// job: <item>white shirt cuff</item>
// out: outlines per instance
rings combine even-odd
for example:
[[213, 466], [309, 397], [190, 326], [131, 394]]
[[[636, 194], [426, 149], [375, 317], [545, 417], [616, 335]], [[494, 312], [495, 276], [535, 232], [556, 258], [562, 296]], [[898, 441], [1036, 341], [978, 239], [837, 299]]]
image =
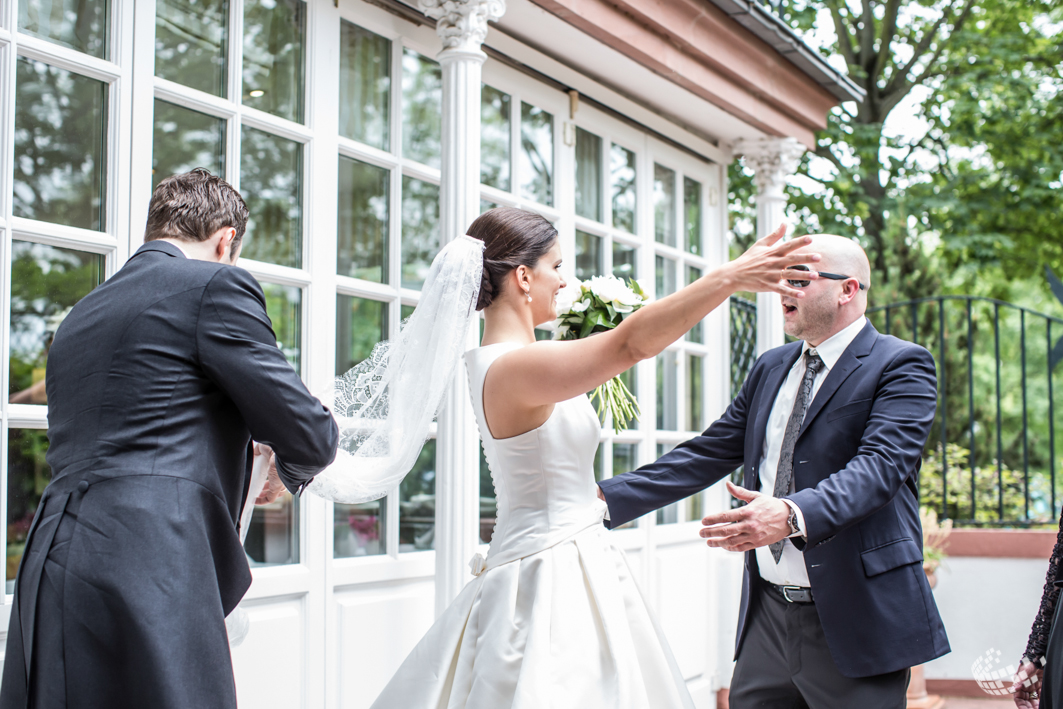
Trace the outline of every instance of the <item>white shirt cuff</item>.
[[786, 498], [782, 498], [782, 501], [788, 505], [797, 515], [798, 532], [788, 535], [788, 538], [801, 537], [807, 540], [807, 532], [802, 511], [796, 503]]

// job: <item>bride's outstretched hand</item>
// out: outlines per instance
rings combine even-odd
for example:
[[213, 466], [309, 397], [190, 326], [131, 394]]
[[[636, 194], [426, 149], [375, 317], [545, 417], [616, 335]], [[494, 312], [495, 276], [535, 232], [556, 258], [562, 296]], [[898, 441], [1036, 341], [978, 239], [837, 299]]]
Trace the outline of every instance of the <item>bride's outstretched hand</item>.
[[810, 265], [820, 261], [820, 254], [808, 252], [793, 253], [798, 249], [808, 245], [813, 240], [807, 236], [785, 241], [781, 241], [786, 232], [786, 225], [781, 225], [773, 233], [759, 240], [739, 257], [726, 266], [732, 270], [737, 291], [774, 292], [795, 298], [804, 297], [803, 291], [788, 284], [787, 280], [814, 280], [818, 278], [816, 271], [793, 270], [792, 266], [801, 264]]

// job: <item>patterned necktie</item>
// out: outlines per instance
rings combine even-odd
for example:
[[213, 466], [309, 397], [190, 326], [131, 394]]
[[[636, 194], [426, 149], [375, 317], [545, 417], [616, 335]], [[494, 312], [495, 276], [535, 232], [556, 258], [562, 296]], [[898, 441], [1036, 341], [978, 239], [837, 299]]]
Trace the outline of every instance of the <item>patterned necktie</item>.
[[[825, 364], [814, 349], [808, 349], [804, 355], [806, 368], [784, 434], [773, 494], [777, 498], [785, 497], [789, 492], [793, 469], [793, 457], [796, 441], [812, 397], [813, 386], [815, 377]], [[776, 564], [780, 562], [785, 539], [768, 545]]]

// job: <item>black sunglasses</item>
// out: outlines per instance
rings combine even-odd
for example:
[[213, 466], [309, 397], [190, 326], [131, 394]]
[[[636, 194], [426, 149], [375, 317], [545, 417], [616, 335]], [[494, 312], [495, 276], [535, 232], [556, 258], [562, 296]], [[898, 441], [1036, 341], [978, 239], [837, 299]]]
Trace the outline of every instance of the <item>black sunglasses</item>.
[[[834, 280], [847, 280], [854, 277], [826, 272], [821, 271], [817, 271], [819, 277]], [[792, 286], [796, 288], [803, 288], [808, 286], [812, 282], [809, 280], [796, 280], [788, 279], [787, 282]], [[808, 265], [799, 264], [788, 267], [792, 270], [809, 271]], [[860, 290], [866, 290], [867, 286], [857, 280]]]

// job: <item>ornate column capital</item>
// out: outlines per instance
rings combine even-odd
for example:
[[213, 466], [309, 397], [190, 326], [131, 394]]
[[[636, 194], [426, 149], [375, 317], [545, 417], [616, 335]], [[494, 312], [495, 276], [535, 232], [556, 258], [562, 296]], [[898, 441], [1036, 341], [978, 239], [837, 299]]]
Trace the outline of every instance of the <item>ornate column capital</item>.
[[796, 139], [791, 137], [782, 138], [770, 137], [749, 140], [745, 139], [737, 141], [733, 147], [735, 153], [743, 157], [747, 165], [755, 171], [755, 180], [758, 190], [758, 198], [764, 198], [784, 200], [785, 196], [783, 191], [786, 177], [794, 173], [802, 156], [806, 150], [805, 146]]
[[444, 51], [453, 50], [479, 52], [488, 30], [488, 21], [500, 19], [505, 11], [505, 0], [418, 0], [419, 9], [429, 17], [437, 20], [437, 32], [443, 43]]

